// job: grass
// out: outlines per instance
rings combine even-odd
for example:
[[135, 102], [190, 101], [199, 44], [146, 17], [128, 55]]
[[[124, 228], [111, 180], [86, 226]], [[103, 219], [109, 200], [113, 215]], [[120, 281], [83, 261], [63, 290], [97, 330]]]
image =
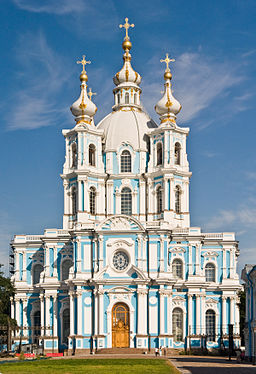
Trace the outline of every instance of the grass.
[[78, 373], [93, 374], [97, 373], [108, 374], [117, 374], [121, 373], [130, 374], [178, 374], [179, 372], [165, 360], [159, 359], [61, 359], [55, 360], [47, 359], [49, 360], [27, 361], [17, 362], [11, 363], [11, 362], [0, 364], [0, 373], [3, 374], [8, 373], [12, 374], [16, 373], [23, 374], [35, 373], [42, 374], [53, 374], [58, 373], [67, 374]]

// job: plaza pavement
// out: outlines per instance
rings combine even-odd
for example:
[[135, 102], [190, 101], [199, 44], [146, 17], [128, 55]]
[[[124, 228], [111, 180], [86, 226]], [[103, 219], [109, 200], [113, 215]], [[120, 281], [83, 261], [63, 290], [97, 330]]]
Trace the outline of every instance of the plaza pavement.
[[230, 362], [227, 357], [220, 357], [198, 356], [178, 356], [174, 357], [171, 357], [170, 360], [177, 369], [183, 374], [251, 374], [256, 373], [256, 367], [249, 363], [240, 363], [239, 365], [234, 357]]

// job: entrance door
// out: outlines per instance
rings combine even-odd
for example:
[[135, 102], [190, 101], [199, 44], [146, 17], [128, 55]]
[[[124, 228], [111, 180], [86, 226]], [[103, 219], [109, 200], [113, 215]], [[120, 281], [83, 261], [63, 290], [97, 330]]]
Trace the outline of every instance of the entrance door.
[[115, 304], [112, 310], [112, 347], [128, 347], [130, 346], [129, 341], [129, 332], [130, 328], [129, 313], [129, 309], [127, 305], [123, 303], [118, 303], [116, 304]]

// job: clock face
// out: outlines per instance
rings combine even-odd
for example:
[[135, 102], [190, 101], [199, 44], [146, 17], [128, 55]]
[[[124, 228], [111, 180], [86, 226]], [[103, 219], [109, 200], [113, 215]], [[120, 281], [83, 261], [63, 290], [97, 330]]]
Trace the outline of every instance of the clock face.
[[115, 268], [116, 269], [120, 271], [125, 270], [128, 266], [129, 262], [129, 258], [127, 254], [126, 253], [122, 251], [117, 251], [113, 257], [113, 264]]

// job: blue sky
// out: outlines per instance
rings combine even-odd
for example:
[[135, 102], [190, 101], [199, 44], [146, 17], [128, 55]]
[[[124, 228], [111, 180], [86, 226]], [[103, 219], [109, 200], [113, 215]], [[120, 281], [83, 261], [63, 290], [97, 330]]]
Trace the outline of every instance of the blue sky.
[[69, 107], [79, 95], [79, 78], [80, 68], [75, 61], [84, 54], [93, 62], [87, 68], [89, 80], [88, 84], [98, 95], [93, 97], [98, 109], [96, 122], [110, 112], [113, 104], [113, 85], [112, 78], [122, 65], [122, 53], [121, 44], [125, 33], [117, 27], [127, 16], [136, 26], [130, 33], [132, 44], [132, 65], [142, 75], [143, 103], [150, 115], [157, 120], [153, 107], [161, 96], [163, 88], [163, 65], [159, 61], [167, 52], [177, 60], [172, 66], [174, 95], [181, 103], [183, 108], [178, 117], [177, 123], [182, 126], [189, 126], [191, 130], [188, 141], [188, 155], [192, 173], [190, 196], [191, 226], [200, 226], [207, 232], [235, 231], [240, 244], [239, 273], [245, 263], [256, 263], [256, 187], [255, 126], [256, 109], [255, 105], [256, 71], [255, 63], [256, 51], [256, 9], [254, 0], [197, 0], [119, 1], [89, 0], [0, 0], [1, 47], [0, 72], [0, 160], [0, 254], [2, 263], [8, 264], [9, 242], [14, 234], [41, 234], [45, 228], [62, 227], [63, 197], [62, 183], [59, 176], [64, 160], [64, 140], [60, 130], [73, 127], [74, 123]]

